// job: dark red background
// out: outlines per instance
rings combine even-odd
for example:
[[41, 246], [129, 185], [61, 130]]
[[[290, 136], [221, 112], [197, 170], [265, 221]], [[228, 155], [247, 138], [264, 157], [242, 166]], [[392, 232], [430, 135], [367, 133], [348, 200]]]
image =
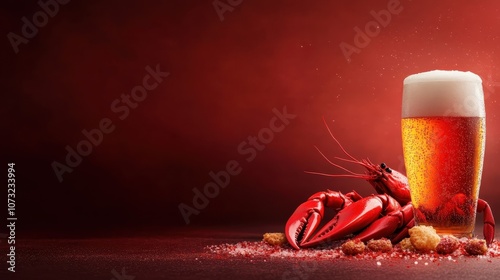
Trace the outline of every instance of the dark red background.
[[[40, 9], [36, 1], [20, 4], [16, 1], [5, 1], [1, 16], [2, 100], [2, 163], [16, 162], [19, 230], [57, 234], [110, 229], [129, 231], [185, 225], [177, 205], [181, 203], [191, 204], [194, 188], [202, 189], [211, 180], [208, 173], [221, 171], [229, 160], [237, 160], [243, 169], [199, 215], [191, 215], [191, 225], [247, 223], [284, 223], [296, 206], [314, 192], [328, 188], [346, 192], [355, 189], [364, 195], [374, 192], [368, 183], [354, 179], [334, 179], [305, 174], [304, 170], [338, 173], [343, 172], [327, 165], [314, 149], [315, 144], [330, 156], [342, 156], [341, 152], [327, 134], [321, 118], [325, 117], [337, 137], [354, 156], [387, 163], [395, 169], [403, 171], [400, 123], [402, 80], [409, 74], [434, 69], [470, 70], [480, 75], [485, 84], [487, 119], [487, 141], [481, 195], [489, 201], [495, 214], [500, 217], [499, 135], [500, 49], [500, 4], [496, 1], [401, 1], [402, 11], [364, 48], [347, 62], [339, 47], [340, 42], [353, 43], [355, 26], [362, 28], [373, 19], [369, 12], [386, 9], [388, 1], [244, 1], [220, 20], [211, 1], [72, 1], [61, 7], [58, 14], [15, 54], [6, 36], [8, 32], [21, 33], [23, 15], [29, 18]], [[82, 130], [97, 128], [101, 118], [111, 118], [116, 127], [72, 173], [65, 173], [63, 182], [59, 183], [51, 167], [53, 161], [64, 162], [66, 144], [74, 147], [83, 139]], [[171, 74], [122, 122], [109, 108], [112, 102], [142, 82], [146, 65], [156, 66]], [[249, 163], [237, 150], [239, 144], [269, 125], [274, 109], [284, 108], [298, 116]], [[362, 172], [361, 168], [350, 165], [350, 169]]]

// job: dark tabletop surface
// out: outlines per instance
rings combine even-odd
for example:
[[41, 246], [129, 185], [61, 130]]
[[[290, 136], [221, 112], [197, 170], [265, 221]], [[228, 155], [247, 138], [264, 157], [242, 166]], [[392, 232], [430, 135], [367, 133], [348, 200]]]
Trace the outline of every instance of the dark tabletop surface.
[[[261, 241], [263, 232], [280, 231], [280, 226], [235, 227], [203, 228], [188, 227], [151, 234], [137, 234], [142, 237], [125, 237], [123, 232], [96, 238], [56, 238], [52, 239], [31, 237], [17, 240], [16, 273], [8, 272], [4, 261], [0, 273], [0, 279], [105, 279], [126, 280], [159, 279], [323, 279], [500, 279], [500, 258], [478, 258], [470, 257], [459, 259], [455, 262], [445, 261], [434, 263], [415, 265], [415, 259], [406, 260], [402, 259], [384, 260], [382, 265], [377, 265], [375, 260], [332, 259], [328, 260], [257, 257], [232, 257], [210, 253], [205, 246], [244, 241]], [[5, 261], [6, 242], [1, 242], [3, 260]]]

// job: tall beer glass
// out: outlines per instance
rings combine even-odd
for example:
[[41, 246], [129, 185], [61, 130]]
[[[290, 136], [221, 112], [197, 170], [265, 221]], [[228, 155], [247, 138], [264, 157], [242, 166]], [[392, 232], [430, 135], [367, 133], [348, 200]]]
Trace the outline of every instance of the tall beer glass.
[[439, 234], [452, 234], [456, 236], [471, 236], [474, 229], [478, 196], [482, 173], [485, 143], [485, 109], [481, 78], [470, 72], [436, 70], [408, 76], [404, 81], [402, 112], [402, 134], [405, 165], [410, 188], [416, 224], [433, 226]]

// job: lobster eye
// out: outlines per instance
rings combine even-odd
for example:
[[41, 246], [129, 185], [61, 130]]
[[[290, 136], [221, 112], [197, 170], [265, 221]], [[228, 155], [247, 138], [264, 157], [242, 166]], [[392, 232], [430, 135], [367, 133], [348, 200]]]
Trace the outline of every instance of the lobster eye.
[[392, 168], [391, 170], [388, 166], [386, 169], [385, 167], [385, 171], [389, 173], [392, 173]]
[[380, 166], [383, 170], [384, 169], [387, 167], [385, 163], [381, 163]]

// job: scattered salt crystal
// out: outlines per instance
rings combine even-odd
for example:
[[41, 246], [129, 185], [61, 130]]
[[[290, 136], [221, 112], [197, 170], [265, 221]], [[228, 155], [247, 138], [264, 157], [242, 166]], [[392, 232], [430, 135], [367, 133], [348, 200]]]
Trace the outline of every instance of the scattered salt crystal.
[[[272, 246], [262, 241], [258, 242], [243, 241], [236, 243], [228, 243], [208, 246], [205, 248], [209, 253], [234, 257], [244, 257], [251, 258], [253, 263], [254, 258], [263, 259], [266, 263], [268, 258], [285, 259], [330, 259], [367, 260], [373, 260], [377, 261], [394, 259], [405, 260], [414, 260], [416, 265], [420, 260], [422, 263], [437, 262], [438, 266], [440, 261], [446, 260], [456, 262], [460, 260], [466, 261], [471, 256], [464, 255], [464, 251], [458, 250], [450, 255], [438, 255], [435, 253], [421, 253], [403, 250], [397, 246], [389, 253], [384, 253], [366, 252], [357, 256], [348, 256], [341, 252], [340, 246], [343, 241], [327, 246], [320, 246], [313, 248], [305, 248], [300, 250], [296, 250], [289, 246]], [[477, 259], [483, 259], [500, 258], [500, 251], [497, 240], [492, 243], [486, 255], [477, 257]]]
[[381, 266], [381, 262], [379, 261], [377, 261], [377, 266]]
[[423, 264], [427, 266], [429, 264], [426, 262]]

